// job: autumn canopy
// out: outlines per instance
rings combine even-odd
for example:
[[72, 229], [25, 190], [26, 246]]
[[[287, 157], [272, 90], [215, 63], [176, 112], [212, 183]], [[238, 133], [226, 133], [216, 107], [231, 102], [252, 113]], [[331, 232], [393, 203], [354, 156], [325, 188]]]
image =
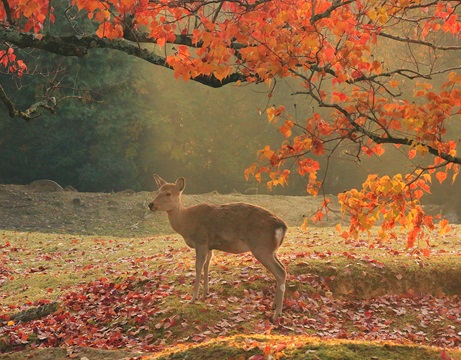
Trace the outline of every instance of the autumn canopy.
[[[1, 70], [18, 77], [27, 72], [31, 65], [22, 60], [18, 49], [34, 48], [65, 56], [84, 56], [93, 48], [115, 49], [143, 59], [155, 65], [172, 69], [176, 78], [197, 81], [216, 88], [231, 83], [264, 82], [271, 90], [280, 78], [292, 78], [293, 93], [311, 101], [316, 111], [295, 118], [280, 103], [265, 109], [269, 121], [275, 123], [286, 139], [277, 150], [267, 147], [260, 151], [260, 162], [249, 167], [244, 175], [261, 180], [266, 178], [269, 186], [284, 185], [291, 173], [296, 172], [308, 179], [307, 192], [314, 195], [322, 191], [322, 182], [317, 177], [320, 155], [329, 156], [345, 145], [352, 157], [380, 156], [392, 145], [408, 154], [413, 168], [407, 173], [388, 176], [371, 175], [364, 181], [362, 189], [353, 189], [340, 194], [339, 199], [344, 216], [350, 219], [350, 227], [342, 233], [344, 237], [356, 236], [380, 221], [382, 240], [395, 236], [392, 230], [407, 229], [409, 248], [425, 231], [435, 229], [433, 218], [424, 213], [420, 201], [432, 182], [455, 181], [461, 160], [457, 155], [456, 125], [461, 109], [461, 19], [460, 1], [404, 0], [233, 0], [229, 1], [159, 0], [75, 0], [67, 7], [57, 1], [35, 0], [2, 0], [0, 7], [2, 45], [0, 55]], [[30, 120], [40, 108], [53, 111], [58, 102], [50, 93], [48, 99], [32, 105], [26, 110], [20, 111], [1, 88], [0, 97], [11, 115]], [[446, 231], [447, 223], [441, 220], [441, 231]]]

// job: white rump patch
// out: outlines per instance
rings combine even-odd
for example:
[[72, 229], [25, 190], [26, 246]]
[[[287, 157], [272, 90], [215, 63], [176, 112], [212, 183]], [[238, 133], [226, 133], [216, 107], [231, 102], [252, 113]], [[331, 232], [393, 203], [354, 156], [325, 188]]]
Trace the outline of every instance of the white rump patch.
[[285, 292], [286, 286], [285, 288], [285, 284], [281, 284], [279, 287], [279, 288], [281, 292]]
[[275, 231], [275, 239], [277, 243], [277, 247], [279, 247], [284, 237], [284, 229], [282, 228], [277, 228]]

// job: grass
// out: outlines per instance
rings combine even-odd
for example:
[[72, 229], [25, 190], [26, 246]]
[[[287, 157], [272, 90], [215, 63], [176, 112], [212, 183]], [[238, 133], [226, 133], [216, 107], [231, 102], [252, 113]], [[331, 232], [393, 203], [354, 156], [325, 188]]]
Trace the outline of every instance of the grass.
[[[3, 265], [3, 279], [0, 308], [20, 306], [44, 298], [56, 300], [63, 291], [82, 282], [88, 282], [105, 276], [116, 277], [135, 273], [142, 269], [147, 272], [170, 265], [172, 257], [179, 257], [178, 261], [188, 268], [188, 280], [193, 277], [193, 252], [188, 250], [178, 235], [136, 238], [103, 237], [48, 234], [36, 232], [15, 232], [3, 230], [0, 234], [0, 253]], [[423, 293], [459, 293], [461, 288], [460, 263], [461, 241], [457, 234], [458, 229], [450, 236], [434, 239], [434, 254], [429, 258], [411, 254], [402, 249], [398, 250], [388, 247], [373, 247], [348, 245], [335, 238], [334, 230], [322, 228], [311, 231], [307, 236], [299, 229], [293, 229], [281, 250], [281, 256], [291, 275], [312, 274], [323, 277], [335, 295], [356, 295], [360, 297], [393, 293], [404, 293], [410, 290]], [[250, 266], [249, 270], [259, 276], [259, 265], [254, 264], [251, 258], [216, 253], [210, 270], [212, 278], [218, 276], [225, 281], [224, 285], [216, 284], [226, 294], [235, 278], [235, 272], [245, 268], [245, 263]], [[299, 284], [294, 282], [288, 285], [294, 290]], [[266, 287], [262, 281], [253, 286]]]
[[[375, 359], [398, 360], [441, 360], [441, 351], [430, 347], [395, 344], [388, 342], [375, 343], [359, 341], [317, 339], [312, 337], [302, 336], [259, 335], [246, 336], [236, 335], [224, 338], [216, 339], [197, 345], [180, 345], [170, 349], [153, 354], [137, 354], [132, 352], [116, 350], [104, 350], [88, 348], [80, 348], [73, 350], [60, 348], [27, 350], [17, 353], [3, 355], [2, 359], [9, 360], [29, 359], [40, 360], [66, 360], [71, 354], [78, 358], [86, 358], [96, 360], [138, 359], [143, 360], [181, 360], [185, 359], [194, 360], [236, 359], [280, 359], [331, 360], [366, 360]], [[457, 350], [445, 351], [448, 360], [461, 360], [461, 351]]]
[[[181, 252], [179, 261], [189, 267], [189, 277], [193, 277], [193, 252], [187, 249], [179, 236], [166, 236], [135, 238], [103, 237], [47, 234], [36, 232], [21, 232], [1, 231], [0, 247], [2, 255], [4, 276], [0, 306], [18, 305], [44, 298], [56, 299], [62, 291], [81, 282], [88, 282], [104, 276], [122, 276], [136, 272], [141, 268], [148, 271], [170, 265], [171, 257]], [[315, 274], [326, 279], [333, 292], [339, 295], [348, 295], [353, 291], [355, 295], [363, 297], [392, 292], [400, 293], [410, 291], [453, 294], [461, 290], [460, 262], [461, 242], [456, 234], [438, 240], [435, 248], [437, 252], [429, 258], [413, 255], [400, 249], [400, 255], [391, 255], [391, 248], [371, 248], [364, 246], [353, 246], [337, 241], [331, 230], [319, 229], [307, 237], [298, 229], [294, 229], [281, 250], [281, 257], [288, 266], [290, 275]], [[218, 253], [213, 260], [211, 272], [233, 283], [235, 270], [241, 270], [242, 265], [234, 263], [244, 261], [251, 266], [250, 272], [260, 267], [246, 257], [231, 256]]]
[[[146, 356], [145, 360], [202, 359], [268, 359], [282, 359], [331, 360], [366, 360], [375, 359], [398, 360], [440, 360], [441, 354], [439, 350], [428, 347], [420, 346], [395, 344], [390, 342], [373, 344], [369, 342], [358, 341], [317, 339], [309, 336], [299, 336], [295, 338], [291, 336], [269, 335], [256, 335], [248, 336], [236, 335], [229, 337], [214, 340], [195, 346], [186, 346], [166, 351], [150, 356]], [[461, 359], [461, 351], [450, 351], [451, 360]]]
[[[64, 290], [81, 283], [85, 283], [106, 276], [122, 276], [134, 272], [141, 267], [149, 263], [149, 257], [156, 254], [161, 254], [169, 247], [180, 248], [179, 238], [166, 237], [154, 238], [128, 238], [83, 236], [49, 234], [36, 232], [21, 232], [1, 231], [0, 252], [2, 259], [4, 276], [0, 298], [0, 308], [21, 306], [44, 298], [56, 300]], [[151, 266], [161, 266], [161, 261], [156, 263]]]
[[[180, 359], [186, 356], [191, 359], [224, 358], [246, 359], [260, 355], [266, 358], [341, 359], [440, 359], [442, 350], [419, 346], [435, 342], [414, 338], [419, 345], [369, 341], [326, 340], [318, 337], [340, 337], [333, 327], [335, 322], [341, 322], [344, 335], [371, 340], [378, 337], [375, 328], [393, 328], [402, 333], [402, 338], [413, 335], [422, 329], [429, 339], [437, 339], [446, 328], [455, 334], [461, 332], [460, 319], [452, 316], [440, 317], [431, 322], [420, 314], [438, 306], [437, 297], [461, 295], [461, 242], [458, 227], [450, 235], [432, 238], [432, 254], [428, 259], [415, 251], [408, 251], [398, 244], [371, 245], [368, 238], [353, 244], [345, 244], [331, 228], [313, 228], [306, 234], [299, 228], [291, 228], [279, 255], [289, 272], [285, 305], [286, 317], [278, 324], [270, 324], [273, 280], [250, 255], [230, 255], [216, 252], [210, 268], [211, 295], [204, 301], [189, 305], [189, 296], [194, 278], [194, 255], [177, 235], [131, 238], [107, 236], [88, 236], [0, 230], [0, 331], [7, 321], [4, 314], [14, 314], [50, 301], [64, 302], [63, 295], [79, 291], [103, 278], [110, 282], [127, 285], [125, 292], [144, 297], [151, 287], [156, 290], [155, 312], [141, 325], [144, 329], [138, 336], [151, 336], [152, 342], [159, 350], [148, 358]], [[112, 318], [107, 325], [112, 328], [119, 327], [128, 332], [140, 326], [128, 315]], [[88, 349], [92, 359], [115, 359], [127, 356], [125, 352], [107, 352]], [[15, 353], [5, 359], [26, 359], [31, 353], [39, 359], [38, 350]], [[57, 348], [39, 353], [54, 359], [62, 358]], [[400, 298], [386, 298], [387, 306], [375, 303], [373, 299], [392, 294]], [[452, 314], [455, 301], [437, 308]], [[424, 298], [416, 303], [416, 296], [430, 293], [437, 298]], [[365, 299], [357, 309], [349, 299]], [[461, 359], [460, 351], [450, 350], [452, 359]], [[136, 312], [141, 315], [145, 309], [140, 304]], [[332, 326], [322, 329], [323, 322]], [[161, 286], [165, 287], [164, 293], [158, 291]]]

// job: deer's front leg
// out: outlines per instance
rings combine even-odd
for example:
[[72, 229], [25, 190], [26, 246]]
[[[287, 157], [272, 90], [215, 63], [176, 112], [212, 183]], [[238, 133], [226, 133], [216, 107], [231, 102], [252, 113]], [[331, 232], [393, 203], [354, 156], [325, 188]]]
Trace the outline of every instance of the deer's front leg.
[[196, 250], [196, 275], [193, 292], [193, 297], [192, 302], [195, 302], [198, 298], [199, 288], [200, 286], [201, 276], [207, 256], [207, 250], [199, 247], [197, 247]]

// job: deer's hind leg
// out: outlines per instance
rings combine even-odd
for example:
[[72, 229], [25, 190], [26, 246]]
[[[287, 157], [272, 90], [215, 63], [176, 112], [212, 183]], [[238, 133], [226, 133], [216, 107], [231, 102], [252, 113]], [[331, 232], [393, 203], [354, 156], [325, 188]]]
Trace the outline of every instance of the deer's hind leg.
[[256, 259], [262, 263], [265, 268], [273, 274], [276, 279], [276, 288], [274, 301], [275, 309], [273, 320], [277, 318], [281, 315], [283, 307], [283, 302], [285, 290], [286, 276], [286, 271], [283, 265], [276, 256], [275, 252], [272, 252], [265, 249], [257, 249], [252, 251]]
[[210, 250], [207, 252], [206, 259], [204, 265], [204, 285], [203, 300], [208, 295], [209, 289], [208, 280], [209, 282], [209, 276], [208, 274], [210, 261], [212, 257], [212, 250]]

